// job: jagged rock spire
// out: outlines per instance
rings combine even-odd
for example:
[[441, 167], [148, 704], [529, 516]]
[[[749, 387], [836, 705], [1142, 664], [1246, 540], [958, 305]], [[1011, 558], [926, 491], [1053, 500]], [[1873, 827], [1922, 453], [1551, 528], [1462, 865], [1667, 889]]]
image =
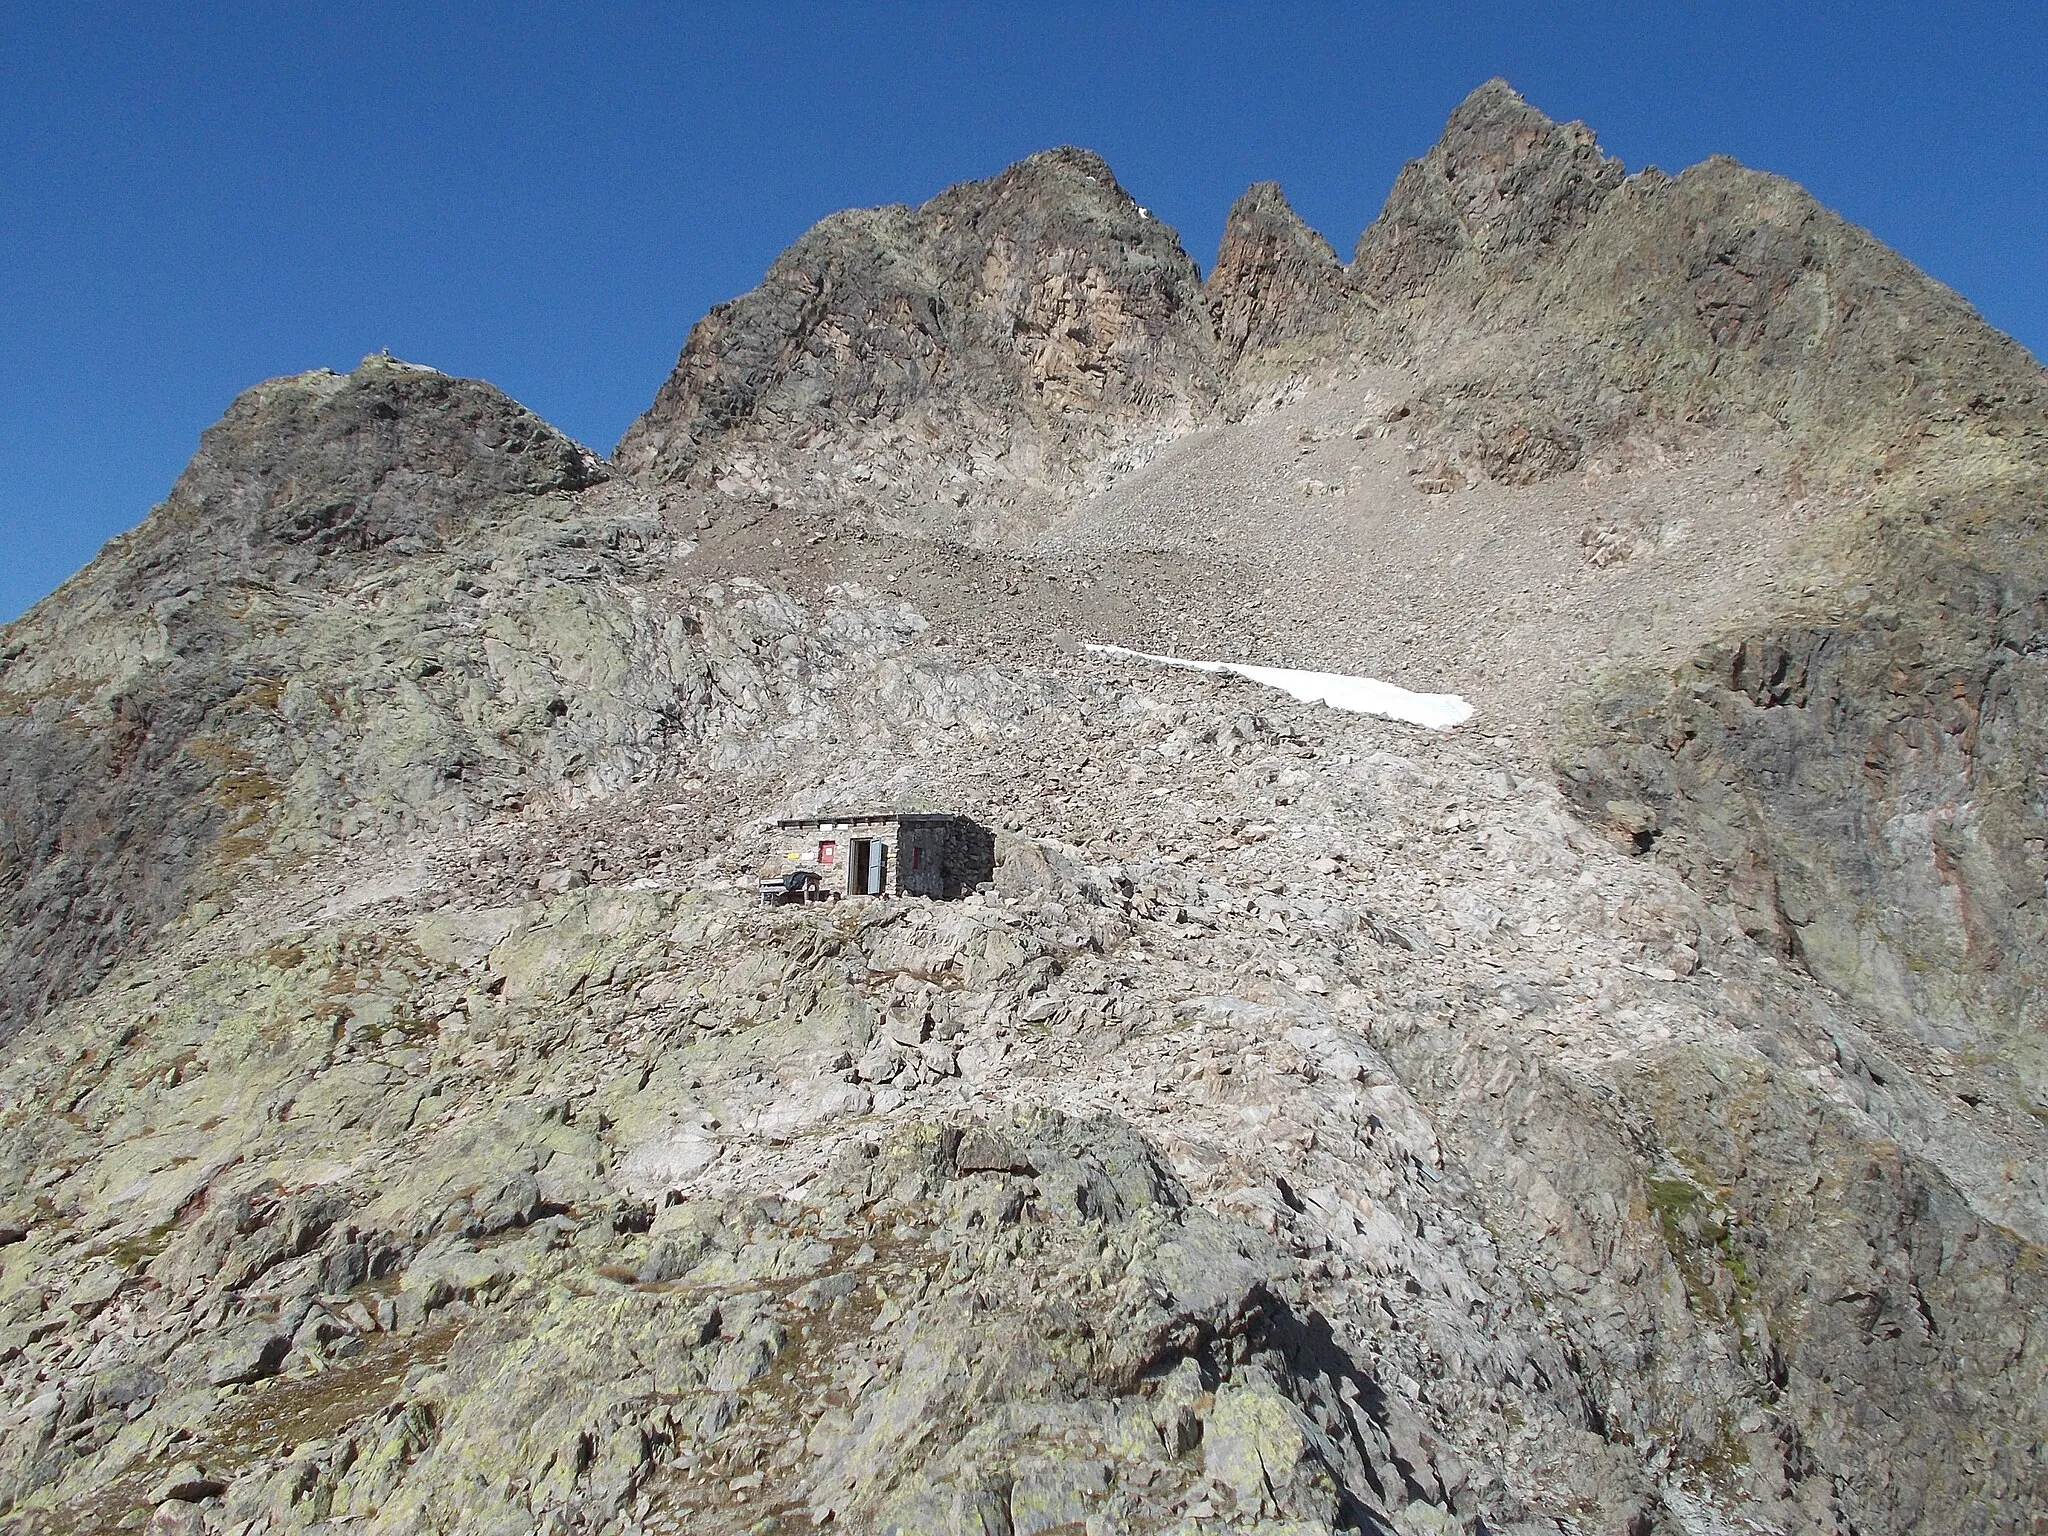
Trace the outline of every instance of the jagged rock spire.
[[1259, 182], [1247, 190], [1231, 208], [1215, 264], [1205, 287], [1205, 299], [1226, 367], [1271, 345], [1318, 331], [1336, 313], [1343, 299], [1344, 270], [1330, 244], [1298, 217], [1277, 182]]
[[1504, 265], [1517, 276], [1539, 252], [1581, 226], [1625, 175], [1620, 161], [1603, 155], [1591, 131], [1580, 123], [1558, 124], [1529, 104], [1504, 81], [1495, 78], [1478, 87], [1451, 115], [1442, 138], [1426, 155], [1403, 168], [1379, 218], [1363, 233], [1354, 252], [1353, 279], [1369, 294], [1386, 298], [1416, 291], [1464, 253]]

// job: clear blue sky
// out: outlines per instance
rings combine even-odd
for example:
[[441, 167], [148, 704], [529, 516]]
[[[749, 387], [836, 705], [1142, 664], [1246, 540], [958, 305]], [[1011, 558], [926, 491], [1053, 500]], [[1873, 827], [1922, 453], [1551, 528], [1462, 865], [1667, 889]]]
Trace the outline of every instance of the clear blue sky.
[[2040, 357], [2048, 344], [2048, 4], [1500, 4], [830, 3], [507, 4], [0, 3], [0, 583], [0, 620], [15, 616], [161, 499], [207, 424], [250, 382], [319, 365], [345, 369], [375, 349], [493, 381], [578, 438], [606, 452], [664, 377], [689, 327], [711, 304], [745, 290], [809, 223], [840, 206], [916, 200], [1057, 142], [1093, 146], [1207, 267], [1229, 202], [1250, 181], [1272, 177], [1343, 253], [1377, 210], [1402, 161], [1426, 150], [1459, 98], [1498, 73], [1553, 117], [1585, 119], [1628, 165], [1677, 169], [1718, 151], [1795, 179], [1962, 293]]

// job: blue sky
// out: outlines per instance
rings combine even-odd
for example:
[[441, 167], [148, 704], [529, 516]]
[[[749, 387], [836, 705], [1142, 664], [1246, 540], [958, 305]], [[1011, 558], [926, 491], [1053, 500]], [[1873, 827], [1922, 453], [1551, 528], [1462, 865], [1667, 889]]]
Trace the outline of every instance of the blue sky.
[[606, 452], [663, 379], [689, 327], [711, 304], [745, 290], [809, 223], [844, 205], [916, 200], [1057, 142], [1093, 146], [1207, 267], [1229, 203], [1253, 179], [1278, 178], [1303, 214], [1346, 253], [1406, 159], [1425, 151], [1460, 98], [1497, 73], [1554, 117], [1585, 119], [1628, 165], [1678, 169], [1716, 151], [1791, 177], [1958, 290], [2039, 356], [2048, 356], [2048, 5], [1841, 4], [1170, 4], [453, 4], [41, 5], [0, 3], [0, 553], [0, 620], [15, 616], [161, 499], [204, 428], [250, 382], [315, 366], [345, 368], [375, 349], [493, 381], [581, 440]]

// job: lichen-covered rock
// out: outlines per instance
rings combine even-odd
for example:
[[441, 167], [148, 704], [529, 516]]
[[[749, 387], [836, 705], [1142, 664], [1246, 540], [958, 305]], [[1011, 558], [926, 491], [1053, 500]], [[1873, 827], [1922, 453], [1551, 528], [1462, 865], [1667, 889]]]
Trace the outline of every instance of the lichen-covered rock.
[[207, 1384], [218, 1387], [244, 1385], [275, 1374], [289, 1349], [292, 1339], [287, 1331], [258, 1321], [223, 1339], [209, 1355], [206, 1370]]
[[[1633, 175], [1496, 84], [1474, 95], [1343, 268], [1268, 185], [1239, 203], [1209, 283], [1092, 155], [1056, 151], [924, 205], [833, 218], [696, 331], [617, 477], [487, 387], [388, 362], [264, 385], [234, 406], [163, 510], [0, 642], [0, 1510], [24, 1530], [582, 1532], [1159, 1532], [2018, 1531], [2040, 1506], [2048, 1167], [2040, 1036], [2040, 370], [1950, 296], [1787, 184], [1725, 163]], [[756, 833], [777, 819], [887, 806], [959, 810], [1000, 831], [994, 880], [965, 896], [758, 905]], [[1138, 651], [1253, 654], [1470, 690], [1485, 726], [1437, 735], [1079, 646], [1118, 633]]]
[[1240, 1387], [1219, 1390], [1204, 1426], [1204, 1466], [1209, 1476], [1229, 1486], [1240, 1503], [1258, 1511], [1333, 1526], [1339, 1511], [1339, 1494], [1333, 1475], [1316, 1451], [1320, 1433], [1299, 1407], [1273, 1386], [1255, 1381]]

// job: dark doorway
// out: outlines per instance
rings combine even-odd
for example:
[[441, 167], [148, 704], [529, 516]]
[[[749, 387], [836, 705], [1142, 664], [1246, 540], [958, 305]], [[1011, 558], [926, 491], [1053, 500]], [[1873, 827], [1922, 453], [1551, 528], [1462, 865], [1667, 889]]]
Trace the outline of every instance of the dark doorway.
[[856, 838], [850, 841], [847, 888], [849, 894], [882, 895], [887, 887], [888, 843], [881, 839]]

